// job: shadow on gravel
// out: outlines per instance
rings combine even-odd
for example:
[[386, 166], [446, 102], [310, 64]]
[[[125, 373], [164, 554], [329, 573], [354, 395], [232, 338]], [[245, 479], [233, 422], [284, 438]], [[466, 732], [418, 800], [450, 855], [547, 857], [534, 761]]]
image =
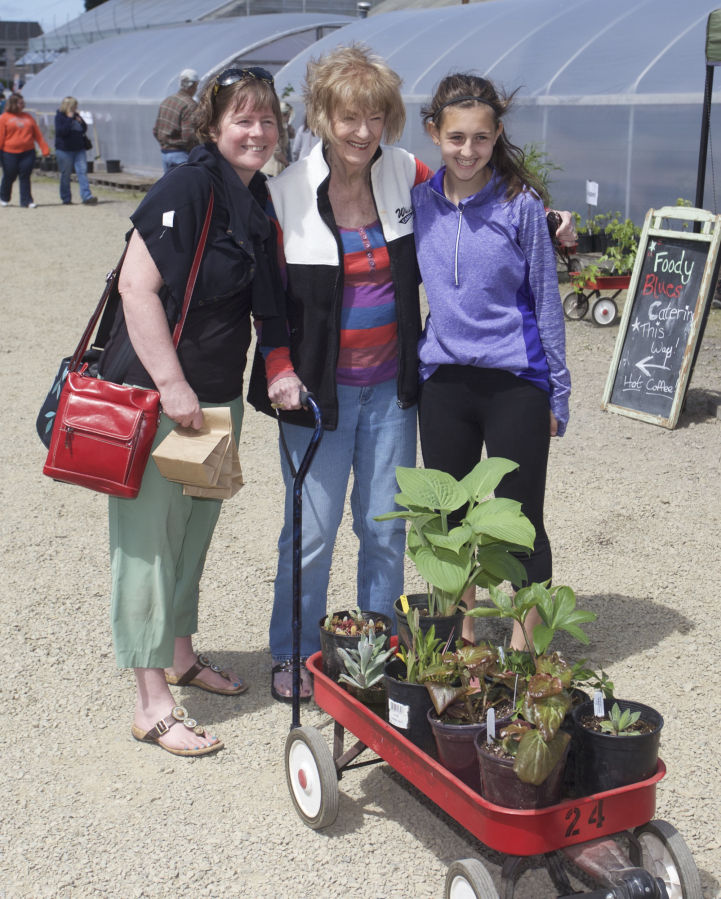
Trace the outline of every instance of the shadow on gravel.
[[700, 388], [690, 388], [687, 393], [686, 399], [677, 425], [676, 430], [683, 430], [688, 428], [692, 424], [713, 420], [716, 417], [708, 411], [708, 400], [711, 396], [713, 392]]
[[[590, 645], [585, 647], [569, 635], [558, 633], [552, 647], [567, 658], [577, 660], [587, 655], [596, 657], [605, 663], [622, 661], [654, 647], [673, 633], [690, 634], [697, 624], [677, 610], [664, 605], [649, 598], [640, 598], [617, 594], [591, 595], [578, 594], [578, 608], [595, 612], [598, 617], [598, 621], [583, 626], [590, 639]], [[476, 637], [501, 644], [511, 638], [509, 624], [497, 619], [483, 619], [482, 629], [476, 628]]]

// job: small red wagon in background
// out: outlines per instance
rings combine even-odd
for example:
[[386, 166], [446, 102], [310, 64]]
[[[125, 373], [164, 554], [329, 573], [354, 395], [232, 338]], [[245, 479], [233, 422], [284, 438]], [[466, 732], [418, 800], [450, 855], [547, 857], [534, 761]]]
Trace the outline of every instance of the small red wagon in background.
[[[615, 301], [621, 292], [628, 289], [630, 282], [631, 275], [606, 275], [598, 277], [595, 281], [581, 281], [581, 274], [571, 271], [569, 274], [572, 282], [579, 287], [566, 294], [563, 299], [563, 308], [566, 319], [576, 321], [584, 318], [591, 307], [591, 318], [596, 325], [603, 327], [613, 324], [618, 319], [618, 308]], [[613, 292], [612, 296], [603, 295], [607, 292]]]

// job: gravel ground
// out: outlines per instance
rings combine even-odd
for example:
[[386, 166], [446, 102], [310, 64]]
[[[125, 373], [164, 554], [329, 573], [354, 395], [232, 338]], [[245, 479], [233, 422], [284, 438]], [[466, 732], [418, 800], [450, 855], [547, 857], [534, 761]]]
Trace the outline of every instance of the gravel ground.
[[[429, 899], [442, 896], [446, 868], [455, 858], [480, 857], [498, 880], [500, 856], [488, 851], [385, 765], [348, 773], [341, 783], [340, 815], [327, 832], [311, 832], [297, 819], [287, 792], [282, 757], [290, 710], [270, 699], [267, 636], [282, 500], [274, 423], [262, 415], [247, 414], [240, 450], [247, 487], [224, 507], [202, 585], [200, 648], [250, 681], [249, 694], [231, 700], [185, 688], [175, 693], [199, 720], [211, 726], [229, 747], [214, 757], [189, 761], [137, 743], [129, 735], [134, 696], [132, 673], [115, 669], [109, 628], [106, 500], [99, 495], [42, 478], [43, 451], [34, 431], [35, 417], [62, 356], [71, 351], [121, 247], [138, 196], [100, 191], [97, 208], [60, 207], [56, 183], [37, 180], [34, 187], [38, 210], [0, 210], [3, 285], [1, 305], [0, 376], [7, 416], [0, 455], [5, 512], [0, 526], [4, 574], [0, 588], [2, 679], [2, 818], [0, 822], [0, 897], [139, 897], [251, 897], [261, 899]], [[721, 727], [712, 710], [715, 677], [708, 673], [721, 637], [715, 591], [721, 534], [718, 479], [721, 423], [706, 413], [706, 392], [721, 389], [721, 313], [714, 311], [687, 405], [676, 432], [600, 412], [599, 405], [617, 329], [597, 329], [585, 321], [568, 325], [569, 361], [574, 383], [568, 436], [553, 443], [547, 502], [557, 579], [576, 588], [580, 607], [597, 611], [600, 620], [589, 626], [591, 660], [605, 664], [621, 697], [649, 702], [666, 716], [661, 753], [670, 770], [660, 789], [657, 816], [675, 823], [694, 852], [708, 899], [721, 898], [721, 840], [719, 836]], [[329, 605], [345, 609], [354, 599], [355, 539], [347, 520], [338, 539]], [[522, 876], [518, 896], [545, 899], [556, 894], [544, 871]], [[326, 715], [312, 705], [302, 716], [331, 739], [332, 725]], [[478, 634], [501, 637], [506, 627], [478, 622]], [[576, 653], [576, 647], [560, 639], [559, 647]], [[689, 739], [689, 725], [703, 721]]]

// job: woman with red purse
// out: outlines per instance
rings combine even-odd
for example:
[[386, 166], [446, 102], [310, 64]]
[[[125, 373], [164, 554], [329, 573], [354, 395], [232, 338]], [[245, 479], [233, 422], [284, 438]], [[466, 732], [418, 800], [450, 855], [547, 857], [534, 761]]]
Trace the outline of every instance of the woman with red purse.
[[[204, 87], [196, 114], [197, 134], [203, 144], [192, 151], [188, 163], [171, 171], [153, 187], [132, 217], [134, 227], [118, 283], [122, 302], [99, 368], [102, 377], [128, 353], [131, 360], [124, 383], [159, 390], [163, 414], [153, 446], [157, 446], [177, 424], [198, 429], [203, 423], [203, 407], [229, 405], [238, 439], [243, 415], [242, 386], [247, 350], [251, 341], [251, 316], [264, 322], [264, 342], [288, 345], [283, 289], [277, 262], [275, 229], [265, 214], [267, 193], [261, 167], [272, 157], [283, 119], [271, 75], [262, 68], [228, 69]], [[153, 462], [148, 462], [137, 499], [109, 498], [112, 572], [111, 624], [118, 666], [135, 668], [137, 699], [132, 734], [138, 740], [157, 743], [172, 754], [194, 756], [216, 751], [223, 744], [176, 705], [168, 685], [195, 686], [216, 694], [235, 696], [248, 689], [236, 672], [222, 670], [193, 649], [192, 636], [197, 630], [199, 583], [222, 500], [184, 496], [182, 485], [165, 480]], [[178, 319], [211, 199], [213, 204], [206, 244], [177, 350], [171, 339], [172, 326]]]

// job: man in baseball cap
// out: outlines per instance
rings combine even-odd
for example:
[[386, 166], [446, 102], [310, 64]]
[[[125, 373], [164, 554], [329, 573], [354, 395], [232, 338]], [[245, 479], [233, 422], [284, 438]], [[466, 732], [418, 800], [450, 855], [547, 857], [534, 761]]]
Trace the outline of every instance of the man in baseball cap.
[[192, 114], [198, 106], [194, 98], [200, 78], [194, 69], [186, 68], [179, 74], [179, 90], [161, 103], [153, 132], [160, 145], [164, 172], [167, 173], [171, 169], [188, 161], [189, 151], [199, 144], [191, 123]]

